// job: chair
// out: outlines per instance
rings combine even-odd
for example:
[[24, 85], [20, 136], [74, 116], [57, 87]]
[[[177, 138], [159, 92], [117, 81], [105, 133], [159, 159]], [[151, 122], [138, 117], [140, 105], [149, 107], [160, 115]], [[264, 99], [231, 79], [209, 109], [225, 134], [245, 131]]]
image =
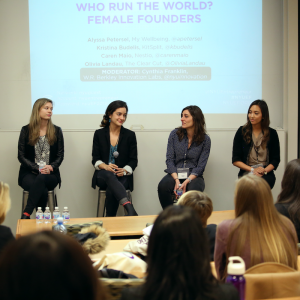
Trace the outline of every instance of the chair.
[[[106, 207], [106, 191], [104, 190], [100, 190], [100, 188], [99, 187], [98, 196], [97, 214], [97, 216], [98, 218], [101, 214], [104, 218], [105, 215]], [[131, 191], [130, 190], [126, 190], [128, 200], [132, 203]], [[128, 214], [127, 213], [125, 209], [124, 210], [124, 215]]]
[[266, 262], [254, 266], [250, 268], [246, 271], [244, 276], [246, 280], [245, 299], [249, 300], [260, 299], [266, 299], [296, 297], [300, 297], [300, 272], [293, 269], [288, 266], [282, 264], [270, 262]]
[[[58, 206], [57, 201], [57, 197], [55, 191], [55, 189], [51, 191], [48, 191], [48, 198], [47, 205], [48, 205], [51, 212], [52, 215], [55, 207], [56, 206]], [[21, 214], [22, 214], [27, 204], [28, 197], [30, 192], [23, 190], [22, 207], [22, 209]]]

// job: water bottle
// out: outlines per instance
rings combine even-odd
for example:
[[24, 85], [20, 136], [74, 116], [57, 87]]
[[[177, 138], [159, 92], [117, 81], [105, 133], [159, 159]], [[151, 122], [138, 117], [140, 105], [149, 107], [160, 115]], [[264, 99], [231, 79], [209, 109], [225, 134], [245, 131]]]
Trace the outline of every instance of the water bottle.
[[63, 223], [65, 223], [65, 224], [69, 222], [70, 217], [70, 213], [68, 209], [68, 207], [64, 207], [64, 209], [62, 215], [63, 219]]
[[182, 189], [178, 189], [181, 187], [181, 184], [179, 184], [179, 188], [176, 190], [176, 192], [178, 196], [179, 199], [182, 195], [183, 193], [183, 190]]
[[41, 172], [41, 168], [42, 169], [46, 166], [46, 162], [42, 161], [41, 161], [38, 163], [39, 167], [39, 172]]
[[61, 217], [59, 209], [59, 207], [55, 207], [55, 210], [53, 212], [53, 223], [56, 224], [57, 223], [57, 219], [60, 217]]
[[67, 230], [65, 226], [63, 224], [63, 219], [62, 217], [58, 217], [57, 220], [57, 226], [56, 224], [53, 228], [54, 231], [57, 231], [63, 234], [67, 234]]
[[48, 206], [47, 208], [46, 206], [46, 209], [44, 213], [44, 222], [47, 223], [51, 223], [51, 213]]
[[[240, 300], [244, 300], [245, 294], [245, 279], [243, 275], [244, 275], [245, 271], [245, 265], [244, 261], [241, 257], [237, 256], [231, 256], [233, 257], [229, 257], [229, 261], [227, 269], [227, 273], [228, 275], [226, 279], [227, 284], [228, 283], [232, 283], [238, 291], [239, 293]], [[234, 263], [234, 261], [238, 261], [238, 263]]]
[[41, 207], [38, 207], [38, 210], [36, 212], [36, 223], [39, 224], [43, 223], [44, 219], [44, 215], [42, 210]]

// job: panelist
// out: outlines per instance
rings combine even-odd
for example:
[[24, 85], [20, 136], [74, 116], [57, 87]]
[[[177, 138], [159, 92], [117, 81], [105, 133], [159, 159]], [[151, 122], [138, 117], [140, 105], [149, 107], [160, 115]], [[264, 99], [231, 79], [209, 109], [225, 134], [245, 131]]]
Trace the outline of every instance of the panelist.
[[232, 164], [240, 169], [237, 177], [240, 177], [246, 174], [251, 173], [257, 176], [261, 177], [267, 181], [271, 189], [273, 188], [276, 178], [273, 170], [276, 170], [280, 162], [280, 146], [277, 131], [268, 126], [270, 123], [268, 107], [264, 100], [254, 100], [249, 107], [247, 117], [247, 123], [239, 128], [236, 133], [234, 138], [232, 156]]
[[126, 121], [128, 110], [126, 102], [118, 100], [109, 104], [103, 117], [100, 127], [104, 127], [95, 131], [93, 140], [92, 163], [95, 168], [92, 184], [93, 189], [97, 186], [102, 190], [106, 190], [106, 216], [111, 217], [116, 216], [119, 204], [125, 208], [129, 216], [137, 216], [137, 213], [127, 197], [126, 190], [133, 191], [133, 172], [137, 166], [138, 161], [137, 156], [137, 145], [136, 136], [134, 132], [123, 127], [123, 123]]
[[35, 208], [40, 207], [44, 210], [47, 203], [48, 195], [48, 190], [53, 190], [61, 181], [59, 169], [64, 157], [64, 143], [62, 131], [60, 127], [54, 125], [51, 120], [53, 108], [53, 104], [52, 100], [45, 98], [41, 98], [35, 101], [33, 106], [29, 124], [22, 127], [20, 134], [18, 145], [18, 159], [21, 164], [19, 174], [18, 183], [24, 190], [29, 191], [28, 202], [20, 219], [30, 219], [30, 216]]
[[193, 105], [184, 108], [181, 113], [181, 118], [182, 126], [173, 130], [169, 135], [166, 158], [167, 169], [164, 171], [168, 174], [162, 178], [158, 186], [158, 195], [162, 208], [164, 209], [168, 206], [173, 204], [173, 194], [177, 195], [177, 191], [180, 190], [184, 193], [191, 190], [197, 190], [203, 192], [205, 187], [203, 175], [208, 159], [210, 153], [211, 141], [209, 137], [206, 133], [205, 123], [205, 119], [201, 109], [197, 106]]

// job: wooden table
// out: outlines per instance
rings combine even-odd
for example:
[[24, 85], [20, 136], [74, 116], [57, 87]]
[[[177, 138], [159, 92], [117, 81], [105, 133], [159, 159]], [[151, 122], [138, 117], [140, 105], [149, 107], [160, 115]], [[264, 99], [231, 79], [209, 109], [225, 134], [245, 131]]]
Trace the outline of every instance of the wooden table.
[[[143, 235], [142, 231], [146, 226], [147, 223], [153, 223], [157, 216], [155, 215], [149, 215], [145, 216], [123, 217], [90, 218], [71, 218], [68, 224], [84, 223], [88, 222], [103, 221], [103, 227], [107, 230], [111, 237], [118, 237], [127, 239], [132, 237], [132, 238]], [[23, 219], [19, 219], [17, 225], [16, 238], [33, 233], [38, 231], [45, 230], [51, 230], [53, 224], [36, 224], [36, 220], [34, 219], [27, 220]], [[234, 219], [234, 210], [229, 210], [227, 211], [217, 211], [213, 212], [211, 216], [208, 220], [208, 224], [218, 224], [222, 221], [226, 219]]]

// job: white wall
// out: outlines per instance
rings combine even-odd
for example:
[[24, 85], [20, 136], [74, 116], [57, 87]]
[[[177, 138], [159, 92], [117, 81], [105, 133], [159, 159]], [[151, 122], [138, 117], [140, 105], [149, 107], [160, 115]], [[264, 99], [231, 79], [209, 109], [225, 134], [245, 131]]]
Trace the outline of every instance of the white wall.
[[[28, 9], [27, 0], [0, 0], [0, 148], [0, 180], [9, 183], [11, 189], [12, 207], [4, 224], [11, 227], [15, 233], [17, 220], [21, 213], [22, 190], [17, 184], [19, 165], [17, 158], [17, 145], [20, 127], [28, 123], [31, 110], [30, 79], [30, 71], [28, 19], [27, 13]], [[287, 159], [296, 158], [297, 154], [298, 64], [298, 32], [297, 28], [298, 14], [298, 0], [265, 0], [264, 3], [270, 5], [274, 3], [284, 6], [284, 20], [283, 66], [284, 78], [283, 83], [277, 80], [283, 74], [270, 74], [269, 82], [265, 81], [267, 85], [276, 87], [273, 92], [279, 94], [278, 85], [284, 85], [283, 94], [283, 119], [284, 129], [278, 131], [281, 147], [281, 155], [282, 161], [276, 173], [277, 180], [273, 191], [274, 199], [278, 195], [280, 188], [280, 182]], [[93, 170], [91, 163], [91, 152], [93, 131], [98, 128], [98, 120], [93, 126], [89, 126], [87, 130], [73, 130], [63, 127], [65, 142], [65, 159], [61, 167], [62, 187], [57, 193], [60, 206], [69, 205], [73, 217], [87, 217], [96, 215], [97, 199], [97, 192], [90, 187]], [[220, 127], [212, 126], [210, 115], [207, 119], [208, 132], [212, 140], [212, 149], [207, 168], [204, 174], [206, 185], [206, 192], [213, 198], [215, 210], [233, 209], [233, 196], [234, 182], [237, 176], [238, 170], [231, 165], [231, 159], [232, 141], [236, 128], [233, 124], [241, 125], [241, 116], [232, 116], [227, 120], [218, 115]], [[156, 214], [161, 210], [157, 195], [157, 184], [164, 174], [166, 145], [169, 130], [161, 131], [136, 131], [138, 141], [139, 165], [135, 173], [135, 189], [133, 193], [134, 204], [139, 214]], [[263, 88], [263, 98], [272, 98], [272, 91]], [[277, 57], [270, 57], [268, 64], [276, 63]], [[54, 123], [61, 125], [58, 118], [54, 116]], [[78, 128], [87, 128], [82, 124], [78, 124]], [[282, 104], [278, 109], [282, 110]], [[276, 125], [277, 120], [273, 118]], [[277, 63], [282, 64], [281, 60]]]

